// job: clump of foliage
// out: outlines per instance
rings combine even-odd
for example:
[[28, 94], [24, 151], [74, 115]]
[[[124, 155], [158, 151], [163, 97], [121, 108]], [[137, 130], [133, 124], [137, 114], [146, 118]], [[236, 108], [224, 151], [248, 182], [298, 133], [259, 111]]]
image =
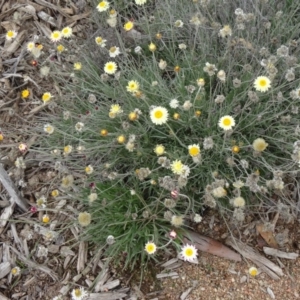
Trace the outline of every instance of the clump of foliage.
[[[51, 154], [51, 159], [65, 180], [67, 174], [84, 179], [85, 186], [80, 197], [91, 215], [91, 223], [86, 228], [86, 239], [106, 246], [106, 255], [116, 258], [125, 257], [127, 265], [133, 266], [137, 259], [145, 260], [166, 249], [166, 244], [172, 243], [177, 247], [181, 241], [181, 231], [193, 223], [201, 221], [200, 210], [204, 205], [232, 215], [234, 222], [242, 224], [247, 214], [279, 211], [282, 218], [291, 220], [297, 208], [292, 196], [292, 186], [296, 186], [300, 160], [299, 115], [300, 86], [299, 81], [299, 24], [297, 16], [300, 6], [296, 1], [258, 1], [254, 4], [231, 1], [225, 4], [217, 0], [181, 1], [137, 1], [122, 6], [104, 1], [95, 4], [95, 19], [102, 27], [102, 34], [97, 31], [73, 61], [77, 65], [65, 65], [63, 70], [52, 71], [58, 84], [63, 87], [64, 95], [57, 103], [63, 109], [48, 125], [54, 130], [46, 131], [43, 144]], [[105, 30], [114, 34], [115, 40], [105, 35]], [[178, 235], [168, 235], [173, 228]]]

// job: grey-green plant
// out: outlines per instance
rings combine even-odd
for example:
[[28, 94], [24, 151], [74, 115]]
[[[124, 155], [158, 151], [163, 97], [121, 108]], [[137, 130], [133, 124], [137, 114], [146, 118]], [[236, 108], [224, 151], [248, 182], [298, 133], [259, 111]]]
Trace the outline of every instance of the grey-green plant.
[[[117, 10], [116, 27], [111, 27], [105, 22], [110, 16], [109, 10], [100, 13], [95, 10], [95, 21], [102, 26], [68, 63], [65, 53], [60, 54], [65, 68], [52, 68], [52, 75], [64, 93], [58, 101], [58, 113], [49, 123], [55, 128], [52, 134], [44, 133], [41, 143], [50, 155], [49, 159], [62, 175], [71, 174], [81, 182], [78, 198], [92, 215], [92, 222], [85, 230], [85, 239], [104, 246], [108, 257], [124, 260], [126, 266], [134, 266], [137, 260], [147, 261], [150, 256], [144, 248], [146, 243], [152, 240], [157, 246], [157, 253], [163, 253], [171, 242], [177, 248], [182, 241], [182, 232], [194, 224], [204, 205], [231, 215], [235, 223], [242, 223], [247, 215], [257, 213], [261, 215], [278, 211], [281, 217], [289, 222], [298, 209], [292, 195], [297, 182], [300, 159], [299, 101], [300, 97], [299, 74], [299, 3], [295, 1], [221, 1], [217, 0], [181, 1], [148, 1], [144, 6], [128, 5], [118, 10], [117, 2], [109, 8]], [[112, 75], [104, 71], [107, 62], [116, 63], [117, 69]], [[130, 13], [134, 14], [133, 29], [126, 32], [123, 27], [130, 19]], [[107, 39], [106, 47], [101, 47], [94, 42], [97, 36]], [[115, 57], [109, 57], [111, 47], [119, 47], [121, 54]], [[82, 69], [73, 71], [73, 62], [82, 63]], [[173, 228], [179, 235], [174, 239], [168, 235]], [[230, 117], [229, 124], [222, 123], [222, 117]], [[114, 38], [105, 37], [105, 32], [114, 33]], [[159, 111], [153, 120], [155, 108]]]

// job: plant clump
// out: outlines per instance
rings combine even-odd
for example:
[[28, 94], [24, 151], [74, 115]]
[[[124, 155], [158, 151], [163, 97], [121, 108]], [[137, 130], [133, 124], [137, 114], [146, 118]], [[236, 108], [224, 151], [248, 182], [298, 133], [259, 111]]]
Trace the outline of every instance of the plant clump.
[[[96, 21], [105, 28], [114, 30], [120, 44], [113, 43], [104, 35], [93, 35], [82, 56], [77, 58], [63, 71], [52, 71], [52, 75], [64, 89], [64, 97], [60, 100], [53, 97], [62, 110], [56, 117], [41, 126], [40, 130], [45, 136], [43, 143], [49, 150], [53, 164], [67, 167], [68, 171], [61, 172], [61, 190], [71, 190], [77, 183], [76, 174], [81, 174], [84, 184], [78, 197], [85, 206], [85, 211], [79, 214], [78, 221], [84, 227], [86, 239], [105, 246], [107, 256], [125, 260], [127, 265], [133, 266], [137, 259], [145, 261], [165, 251], [171, 243], [179, 252], [183, 232], [190, 224], [201, 222], [201, 208], [205, 206], [228, 213], [237, 224], [241, 224], [247, 215], [255, 213], [264, 206], [273, 211], [278, 211], [277, 202], [271, 198], [276, 195], [291, 207], [290, 213], [297, 207], [291, 198], [291, 183], [296, 184], [300, 161], [299, 102], [300, 98], [299, 67], [298, 22], [291, 15], [300, 6], [296, 2], [283, 4], [275, 0], [263, 1], [255, 8], [245, 2], [240, 8], [240, 1], [231, 1], [226, 8], [218, 0], [202, 1], [161, 1], [157, 2], [136, 0], [132, 6], [113, 7], [113, 2], [102, 1], [95, 5]], [[62, 55], [72, 39], [72, 31], [66, 26], [62, 32], [53, 32], [50, 37], [53, 42], [61, 42], [57, 51]], [[197, 254], [195, 245], [184, 245], [180, 253], [184, 260], [195, 261]], [[41, 99], [45, 102], [52, 101], [52, 95], [46, 92]], [[129, 8], [134, 15], [134, 21], [125, 18]]]

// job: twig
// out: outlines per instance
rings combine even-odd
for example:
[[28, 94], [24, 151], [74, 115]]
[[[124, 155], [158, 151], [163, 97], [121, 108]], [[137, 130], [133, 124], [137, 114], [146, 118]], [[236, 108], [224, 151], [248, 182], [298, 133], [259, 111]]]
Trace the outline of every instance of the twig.
[[11, 198], [13, 202], [17, 204], [23, 211], [27, 211], [28, 209], [28, 205], [26, 201], [26, 200], [19, 196], [18, 195], [15, 188], [13, 183], [5, 170], [1, 164], [0, 167], [0, 180], [3, 185], [7, 191]]

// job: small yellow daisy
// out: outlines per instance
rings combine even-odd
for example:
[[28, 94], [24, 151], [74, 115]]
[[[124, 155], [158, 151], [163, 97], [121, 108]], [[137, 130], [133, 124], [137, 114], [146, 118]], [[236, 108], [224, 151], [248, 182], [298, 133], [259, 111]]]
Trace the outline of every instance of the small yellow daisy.
[[68, 145], [64, 147], [64, 154], [67, 155], [71, 153], [73, 149], [74, 148], [70, 145]]
[[27, 89], [23, 90], [22, 89], [21, 96], [24, 100], [25, 99], [29, 97], [30, 95], [30, 91]]
[[221, 117], [218, 124], [219, 126], [220, 127], [226, 131], [226, 130], [230, 130], [231, 129], [235, 126], [235, 122], [234, 118], [228, 115]]
[[130, 21], [129, 21], [125, 23], [123, 27], [125, 30], [125, 31], [129, 31], [134, 27], [134, 23]]
[[66, 27], [64, 27], [61, 31], [62, 36], [65, 38], [70, 38], [72, 35], [72, 28], [68, 26]]
[[21, 270], [19, 267], [15, 267], [11, 269], [11, 274], [14, 276], [18, 276], [20, 274]]
[[250, 267], [248, 271], [251, 276], [256, 277], [254, 276], [258, 275], [258, 269], [255, 267]]
[[28, 42], [27, 45], [27, 51], [30, 52], [35, 48], [35, 43], [33, 42]]
[[65, 47], [64, 46], [60, 44], [61, 45], [56, 46], [58, 47], [56, 48], [59, 53], [63, 52], [65, 49]]
[[111, 104], [110, 112], [114, 114], [121, 114], [123, 111], [120, 105], [118, 104], [113, 104], [112, 106]]
[[147, 242], [145, 246], [145, 250], [149, 255], [150, 253], [150, 255], [155, 253], [157, 249], [157, 245], [156, 247], [155, 243], [151, 242]]
[[6, 40], [10, 41], [11, 40], [15, 38], [17, 36], [17, 32], [14, 30], [9, 30], [8, 32], [7, 30], [6, 36]]
[[157, 156], [163, 155], [165, 152], [165, 147], [163, 145], [159, 144], [160, 145], [156, 145], [154, 149], [154, 153], [155, 152]]
[[92, 174], [94, 170], [92, 166], [90, 165], [89, 165], [85, 167], [85, 171], [87, 175], [88, 173], [88, 175]]
[[52, 134], [54, 131], [54, 127], [53, 126], [49, 124], [45, 124], [44, 127], [44, 131], [49, 134]]
[[127, 86], [126, 88], [128, 92], [134, 93], [138, 91], [140, 86], [138, 82], [134, 80], [130, 80], [132, 81], [129, 81]]
[[95, 39], [96, 44], [102, 47], [102, 48], [106, 46], [106, 41], [108, 41], [99, 36], [98, 35]]
[[262, 152], [263, 151], [267, 148], [268, 144], [263, 138], [258, 138], [254, 140], [252, 145], [254, 150], [258, 152]]
[[45, 103], [47, 103], [52, 97], [51, 93], [47, 92], [45, 92], [42, 96], [42, 101]]
[[150, 43], [148, 47], [151, 52], [155, 52], [156, 50], [156, 45], [154, 43]]
[[74, 70], [78, 71], [82, 69], [82, 64], [80, 62], [76, 62], [75, 64], [74, 62]]
[[197, 249], [192, 245], [188, 245], [188, 244], [182, 247], [182, 251], [180, 252], [180, 256], [186, 261], [187, 261], [191, 262], [196, 260], [197, 258]]
[[271, 86], [271, 82], [269, 78], [264, 76], [260, 76], [256, 78], [254, 82], [254, 86], [256, 90], [262, 92], [266, 92]]
[[176, 160], [172, 162], [171, 165], [171, 169], [174, 174], [181, 175], [183, 171], [184, 167], [184, 165], [180, 160]]
[[118, 67], [116, 63], [111, 61], [110, 61], [106, 63], [104, 67], [104, 72], [108, 74], [112, 75], [116, 73]]
[[194, 145], [190, 145], [189, 144], [188, 149], [190, 156], [195, 157], [199, 155], [200, 153], [200, 146], [197, 144], [192, 144]]
[[61, 32], [57, 30], [55, 31], [53, 31], [50, 36], [51, 41], [54, 42], [59, 42], [57, 41], [61, 40], [62, 36]]
[[101, 1], [97, 6], [97, 10], [100, 12], [103, 12], [108, 10], [109, 8], [109, 4], [110, 6], [109, 2], [105, 1]]
[[168, 119], [168, 112], [166, 108], [159, 106], [155, 107], [150, 111], [150, 118], [152, 122], [156, 125], [161, 125], [166, 123]]

